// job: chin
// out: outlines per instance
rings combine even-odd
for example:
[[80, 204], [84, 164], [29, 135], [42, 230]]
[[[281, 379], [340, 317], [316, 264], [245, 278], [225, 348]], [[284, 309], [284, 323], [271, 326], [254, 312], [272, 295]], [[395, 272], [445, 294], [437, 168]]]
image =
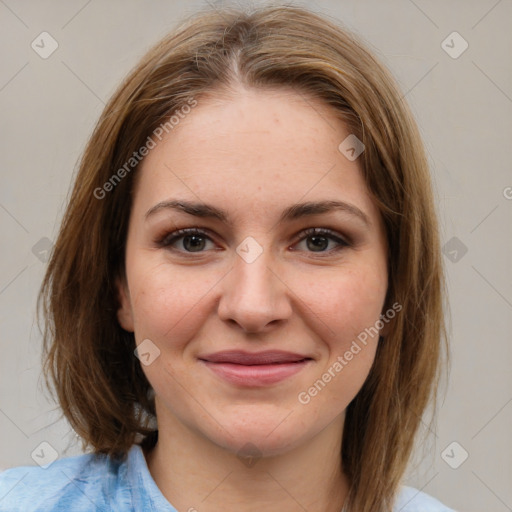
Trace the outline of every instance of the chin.
[[287, 452], [300, 445], [307, 436], [303, 422], [297, 422], [297, 418], [292, 419], [293, 412], [281, 409], [272, 413], [254, 408], [253, 412], [239, 413], [223, 416], [223, 430], [216, 430], [216, 434], [210, 437], [215, 444], [240, 457], [264, 456], [269, 457], [280, 455]]

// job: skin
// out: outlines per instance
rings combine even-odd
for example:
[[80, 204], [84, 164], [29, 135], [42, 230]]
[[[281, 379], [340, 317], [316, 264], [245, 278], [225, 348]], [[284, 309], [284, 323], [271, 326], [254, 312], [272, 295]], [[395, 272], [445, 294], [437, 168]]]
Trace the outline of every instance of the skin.
[[[142, 162], [131, 212], [126, 252], [126, 280], [118, 282], [120, 301], [118, 320], [124, 329], [134, 332], [137, 345], [147, 338], [161, 351], [158, 357], [143, 369], [155, 392], [159, 439], [156, 446], [146, 457], [148, 468], [163, 495], [180, 511], [209, 512], [231, 510], [250, 511], [340, 511], [348, 491], [348, 481], [341, 469], [341, 440], [346, 408], [364, 383], [375, 356], [378, 337], [369, 338], [367, 345], [307, 404], [299, 403], [297, 394], [310, 388], [349, 348], [360, 332], [375, 324], [382, 312], [387, 288], [387, 245], [382, 219], [365, 186], [358, 160], [349, 161], [337, 148], [350, 132], [329, 106], [290, 89], [258, 90], [237, 86], [229, 92], [198, 99], [198, 104]], [[292, 377], [272, 385], [256, 388], [241, 387], [224, 381], [198, 360], [199, 355], [229, 349], [256, 351], [279, 349], [308, 355], [313, 361]], [[342, 200], [356, 206], [368, 216], [369, 226], [356, 217], [336, 210], [279, 224], [279, 214], [290, 204], [320, 200]], [[232, 224], [163, 208], [146, 218], [145, 213], [161, 201], [172, 199], [206, 202], [227, 211]], [[209, 233], [199, 240], [199, 253], [183, 237], [165, 248], [157, 242], [167, 234], [186, 227], [200, 227]], [[341, 238], [352, 242], [344, 247], [327, 237], [319, 250], [301, 230], [314, 227], [331, 229]], [[264, 251], [250, 264], [237, 253], [236, 248], [250, 235]], [[258, 455], [250, 465], [236, 455], [248, 442], [256, 447]]]

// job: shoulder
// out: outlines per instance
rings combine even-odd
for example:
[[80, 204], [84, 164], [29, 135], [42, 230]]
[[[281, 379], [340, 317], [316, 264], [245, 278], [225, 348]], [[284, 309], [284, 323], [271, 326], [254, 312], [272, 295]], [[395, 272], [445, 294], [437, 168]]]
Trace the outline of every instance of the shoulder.
[[50, 512], [67, 511], [71, 510], [79, 512], [90, 510], [92, 505], [98, 510], [109, 509], [108, 504], [123, 487], [122, 483], [125, 478], [125, 464], [114, 460], [104, 455], [85, 454], [77, 456], [60, 459], [46, 467], [32, 466], [22, 466], [8, 469], [0, 473], [0, 512]]
[[444, 505], [439, 501], [431, 496], [416, 489], [408, 486], [402, 486], [398, 495], [394, 508], [396, 512], [455, 512], [454, 510]]

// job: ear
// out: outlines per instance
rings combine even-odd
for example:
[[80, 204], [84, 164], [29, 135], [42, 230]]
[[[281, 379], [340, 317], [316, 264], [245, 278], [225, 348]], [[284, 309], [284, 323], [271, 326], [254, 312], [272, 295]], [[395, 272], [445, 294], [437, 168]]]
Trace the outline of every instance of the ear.
[[116, 285], [118, 301], [117, 318], [120, 325], [123, 329], [129, 332], [134, 332], [133, 314], [131, 304], [128, 287], [125, 279], [118, 277], [116, 280]]

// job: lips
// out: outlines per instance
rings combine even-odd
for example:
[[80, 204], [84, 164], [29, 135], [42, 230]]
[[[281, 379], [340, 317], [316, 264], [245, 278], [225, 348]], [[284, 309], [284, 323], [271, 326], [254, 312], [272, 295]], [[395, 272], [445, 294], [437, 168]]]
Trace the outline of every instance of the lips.
[[248, 366], [293, 363], [311, 359], [310, 357], [300, 354], [276, 350], [253, 353], [232, 350], [230, 351], [223, 351], [200, 357], [200, 359], [213, 363], [226, 363], [244, 365]]
[[308, 366], [313, 361], [311, 357], [301, 354], [274, 350], [255, 353], [231, 350], [213, 353], [200, 357], [199, 360], [218, 377], [227, 382], [238, 387], [262, 387], [272, 385], [292, 377]]

